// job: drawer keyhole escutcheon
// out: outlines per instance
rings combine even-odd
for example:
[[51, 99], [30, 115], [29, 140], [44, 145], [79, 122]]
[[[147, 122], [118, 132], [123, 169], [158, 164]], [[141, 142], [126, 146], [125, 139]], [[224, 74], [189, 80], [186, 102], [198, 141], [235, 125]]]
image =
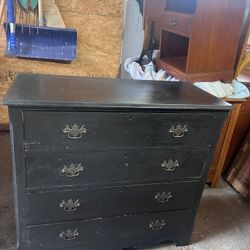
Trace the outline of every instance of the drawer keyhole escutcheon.
[[187, 125], [181, 126], [180, 124], [178, 125], [175, 127], [176, 126], [171, 126], [171, 129], [170, 127], [169, 132], [172, 136], [172, 137], [176, 138], [180, 138], [184, 137], [185, 133], [187, 133], [189, 131]]
[[66, 125], [66, 126], [63, 130], [64, 133], [67, 134], [68, 138], [71, 139], [78, 139], [82, 138], [83, 134], [87, 133], [87, 129], [86, 129], [85, 125], [81, 126], [81, 127], [76, 124], [75, 124], [71, 127], [71, 129], [69, 125]]
[[165, 203], [169, 201], [172, 197], [172, 193], [170, 192], [161, 192], [163, 193], [158, 193], [155, 195], [155, 199], [160, 203]]
[[70, 178], [76, 177], [80, 175], [80, 171], [81, 173], [84, 169], [81, 163], [79, 164], [73, 164], [73, 163], [68, 166], [64, 165], [62, 171], [61, 169], [61, 173], [65, 175]]
[[170, 26], [175, 27], [177, 26], [177, 21], [174, 17], [174, 19], [171, 19], [170, 24]]
[[176, 169], [179, 165], [179, 164], [178, 160], [174, 161], [172, 159], [168, 161], [168, 162], [164, 160], [164, 161], [161, 165], [166, 172], [172, 172], [176, 170]]
[[71, 199], [67, 200], [69, 201], [64, 201], [64, 200], [61, 202], [59, 206], [65, 210], [63, 211], [69, 212], [76, 211], [79, 206], [80, 208], [80, 203], [78, 198], [76, 201], [74, 201]]
[[64, 240], [68, 241], [73, 240], [75, 240], [79, 235], [78, 229], [72, 230], [70, 229], [65, 232], [64, 231], [59, 234], [59, 237], [63, 239]]
[[152, 230], [157, 231], [163, 229], [164, 226], [166, 225], [165, 220], [158, 220], [151, 222], [149, 225], [149, 226]]

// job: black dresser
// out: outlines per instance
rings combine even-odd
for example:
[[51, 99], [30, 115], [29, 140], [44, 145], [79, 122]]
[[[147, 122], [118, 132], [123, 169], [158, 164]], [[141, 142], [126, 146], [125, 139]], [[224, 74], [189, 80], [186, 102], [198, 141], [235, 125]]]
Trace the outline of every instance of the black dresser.
[[17, 232], [17, 250], [118, 250], [130, 248], [143, 249], [172, 241], [179, 245], [189, 245], [195, 216], [205, 183], [208, 170], [220, 130], [231, 106], [222, 100], [213, 97], [191, 85], [182, 83], [118, 80], [19, 74], [3, 101], [9, 106], [10, 124], [13, 158], [14, 189]]

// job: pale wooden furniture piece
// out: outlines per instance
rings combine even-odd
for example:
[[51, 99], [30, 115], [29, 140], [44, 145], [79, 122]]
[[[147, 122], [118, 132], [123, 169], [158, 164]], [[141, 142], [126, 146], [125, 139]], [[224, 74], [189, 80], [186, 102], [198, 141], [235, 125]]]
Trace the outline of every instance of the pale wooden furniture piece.
[[234, 109], [230, 112], [228, 117], [221, 132], [219, 140], [217, 144], [216, 150], [214, 156], [209, 172], [207, 181], [214, 189], [217, 185], [224, 167], [228, 155], [229, 149], [237, 123], [242, 105], [243, 102], [245, 102], [245, 99], [226, 99], [227, 102], [231, 103], [234, 107]]

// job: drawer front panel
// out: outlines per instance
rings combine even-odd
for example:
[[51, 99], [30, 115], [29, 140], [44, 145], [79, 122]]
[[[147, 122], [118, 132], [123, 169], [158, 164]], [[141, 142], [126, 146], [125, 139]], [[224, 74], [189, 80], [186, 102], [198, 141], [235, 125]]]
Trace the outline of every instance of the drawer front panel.
[[46, 112], [24, 111], [24, 134], [26, 151], [46, 149], [48, 151], [81, 151], [87, 148], [93, 147], [97, 148], [112, 147], [158, 146], [165, 145], [208, 145], [211, 140], [211, 136], [215, 128], [214, 119], [215, 121], [217, 116], [199, 113], [181, 113], [177, 114], [161, 113], [126, 113], [92, 112]]
[[27, 187], [32, 189], [37, 188], [67, 187], [88, 186], [98, 186], [116, 184], [124, 184], [167, 181], [196, 179], [201, 177], [207, 156], [207, 150], [195, 149], [173, 148], [153, 147], [155, 148], [127, 149], [111, 150], [107, 152], [94, 152], [55, 154], [47, 154], [39, 155], [36, 153], [30, 153], [26, 155]]
[[162, 15], [162, 25], [164, 29], [168, 30], [181, 35], [188, 36], [190, 35], [192, 22], [192, 16], [184, 14], [176, 13], [165, 11], [164, 11]]
[[108, 188], [92, 189], [69, 191], [62, 191], [42, 193], [32, 193], [28, 194], [29, 225], [45, 224], [53, 222], [57, 222], [86, 219], [98, 217], [104, 217], [120, 215], [131, 214], [171, 210], [192, 208], [193, 204], [194, 198], [199, 186], [199, 182], [185, 182], [187, 183], [165, 184], [156, 184], [135, 186], [125, 186]]
[[144, 214], [132, 216], [125, 216], [101, 219], [103, 218], [67, 223], [54, 224], [38, 226], [32, 226], [28, 228], [29, 234], [29, 240], [31, 249], [55, 249], [85, 246], [87, 245], [96, 244], [100, 242], [110, 242], [114, 241], [144, 238], [185, 232], [189, 221], [191, 210], [182, 210], [180, 211], [176, 211], [161, 213]]

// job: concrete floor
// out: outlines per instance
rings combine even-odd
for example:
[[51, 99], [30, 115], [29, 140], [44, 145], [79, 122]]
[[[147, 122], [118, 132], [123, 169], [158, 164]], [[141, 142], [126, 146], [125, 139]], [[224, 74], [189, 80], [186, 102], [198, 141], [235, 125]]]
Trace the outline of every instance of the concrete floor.
[[[204, 192], [197, 216], [192, 239], [192, 245], [186, 247], [178, 248], [172, 245], [150, 250], [172, 250], [176, 249], [189, 250], [250, 250], [250, 203], [244, 200], [229, 186], [225, 182], [221, 181], [219, 188], [215, 189], [206, 188]], [[8, 133], [1, 132], [0, 135], [0, 250], [15, 250], [15, 226], [12, 193], [12, 184], [9, 145], [9, 138]]]

